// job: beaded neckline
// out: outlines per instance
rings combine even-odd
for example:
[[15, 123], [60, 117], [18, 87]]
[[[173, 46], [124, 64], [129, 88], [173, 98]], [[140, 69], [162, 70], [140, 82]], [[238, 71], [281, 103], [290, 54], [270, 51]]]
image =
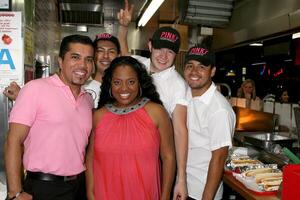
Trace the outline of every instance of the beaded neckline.
[[121, 115], [126, 114], [127, 114], [136, 110], [144, 106], [149, 100], [148, 98], [144, 97], [138, 102], [138, 103], [132, 106], [124, 108], [118, 108], [116, 107], [112, 104], [106, 104], [105, 106], [110, 112]]

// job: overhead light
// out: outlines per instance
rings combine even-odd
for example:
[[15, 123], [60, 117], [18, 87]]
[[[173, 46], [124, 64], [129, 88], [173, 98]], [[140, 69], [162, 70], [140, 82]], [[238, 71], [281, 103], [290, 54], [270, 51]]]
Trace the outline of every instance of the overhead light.
[[263, 46], [263, 44], [261, 43], [253, 43], [249, 44], [249, 46]]
[[88, 30], [88, 29], [86, 25], [77, 25], [76, 30], [79, 32], [87, 32]]
[[236, 76], [236, 72], [235, 74], [234, 70], [231, 69], [231, 70], [226, 73], [226, 76]]
[[292, 36], [292, 39], [295, 39], [300, 37], [300, 32], [296, 33], [295, 32]]
[[250, 64], [253, 66], [260, 65], [265, 65], [267, 63], [265, 62], [256, 62], [258, 63], [254, 63]]
[[164, 1], [165, 0], [152, 0], [150, 4], [145, 11], [139, 21], [138, 24], [139, 28], [141, 26], [145, 26], [146, 24], [153, 15]]
[[202, 35], [213, 35], [213, 29], [208, 27], [201, 27], [201, 32], [200, 30], [201, 34]]

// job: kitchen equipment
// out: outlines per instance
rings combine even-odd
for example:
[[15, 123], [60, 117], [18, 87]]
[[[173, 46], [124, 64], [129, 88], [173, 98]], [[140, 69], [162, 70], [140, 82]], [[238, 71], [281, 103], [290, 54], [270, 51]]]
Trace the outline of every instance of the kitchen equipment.
[[277, 126], [278, 119], [278, 115], [264, 112], [260, 111], [257, 111], [245, 108], [240, 107], [236, 107], [234, 106], [233, 108], [235, 112], [236, 116], [236, 132], [246, 132], [244, 131], [251, 132], [270, 132], [274, 131], [274, 127]]
[[299, 157], [298, 157], [287, 148], [285, 147], [283, 148], [283, 152], [291, 161], [292, 159], [293, 163], [298, 164], [300, 164], [300, 160]]
[[296, 139], [278, 134], [274, 134], [269, 132], [264, 132], [266, 133], [256, 133], [245, 135], [244, 138], [245, 142], [247, 142], [253, 145], [254, 146], [258, 147], [270, 152], [274, 147], [277, 143], [278, 144], [283, 147], [292, 148], [293, 143], [297, 140]]
[[257, 158], [259, 160], [266, 164], [277, 164], [278, 167], [281, 168], [286, 165], [289, 164], [290, 161], [289, 158], [282, 154], [276, 154], [272, 153], [262, 150], [259, 154]]
[[300, 146], [300, 107], [294, 107], [294, 112], [296, 125], [296, 129], [298, 138], [298, 146]]

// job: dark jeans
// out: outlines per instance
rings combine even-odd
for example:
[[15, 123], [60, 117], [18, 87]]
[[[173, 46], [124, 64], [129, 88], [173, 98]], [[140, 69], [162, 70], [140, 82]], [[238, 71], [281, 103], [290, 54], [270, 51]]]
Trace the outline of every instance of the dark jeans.
[[80, 177], [75, 180], [67, 181], [45, 181], [27, 178], [25, 179], [24, 184], [24, 191], [32, 195], [33, 196], [33, 200], [85, 200], [86, 198], [85, 185], [85, 181], [84, 172]]
[[196, 199], [189, 197], [188, 196], [187, 200], [196, 200]]

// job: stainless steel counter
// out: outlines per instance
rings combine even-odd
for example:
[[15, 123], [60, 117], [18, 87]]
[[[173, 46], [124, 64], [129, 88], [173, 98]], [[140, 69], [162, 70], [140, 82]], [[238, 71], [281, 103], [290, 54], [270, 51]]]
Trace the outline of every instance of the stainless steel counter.
[[239, 146], [250, 147], [256, 149], [259, 153], [255, 156], [264, 163], [277, 164], [280, 168], [287, 164], [291, 162], [281, 151], [283, 147], [287, 147], [292, 149], [293, 143], [297, 143], [297, 139], [294, 137], [289, 137], [289, 133], [283, 133], [274, 134], [266, 132], [236, 132], [234, 136], [235, 145]]

